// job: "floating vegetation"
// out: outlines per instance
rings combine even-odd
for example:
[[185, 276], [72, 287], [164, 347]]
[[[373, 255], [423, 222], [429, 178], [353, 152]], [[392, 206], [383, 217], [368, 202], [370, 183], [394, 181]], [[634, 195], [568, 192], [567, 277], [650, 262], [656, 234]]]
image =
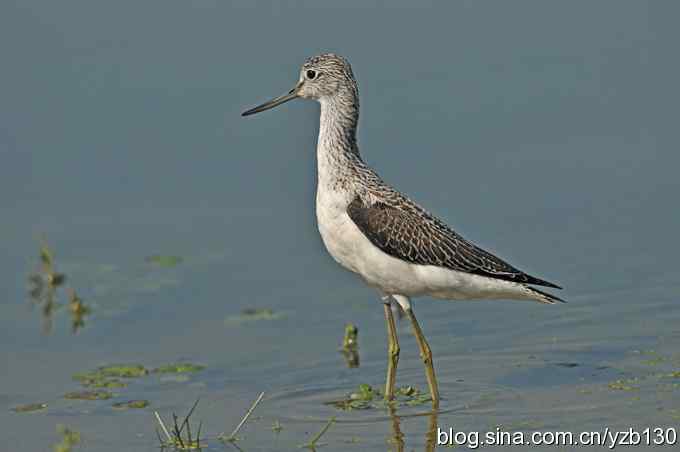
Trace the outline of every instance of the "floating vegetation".
[[156, 265], [160, 267], [170, 268], [178, 265], [183, 262], [183, 258], [179, 256], [169, 255], [152, 255], [145, 258], [145, 262]]
[[199, 401], [198, 398], [182, 422], [178, 424], [178, 416], [174, 413], [172, 414], [173, 420], [173, 427], [171, 431], [168, 430], [158, 412], [153, 411], [161, 429], [165, 435], [165, 441], [160, 435], [158, 428], [156, 431], [160, 444], [161, 450], [167, 448], [171, 448], [175, 450], [199, 450], [202, 446], [200, 439], [202, 424], [200, 421], [198, 426], [196, 436], [192, 435], [190, 419]]
[[229, 436], [225, 436], [222, 432], [218, 437], [220, 440], [228, 442], [235, 442], [239, 439], [236, 436], [253, 412], [264, 396], [265, 392], [261, 392], [259, 396], [251, 406], [244, 416], [241, 421], [232, 432]]
[[193, 373], [201, 371], [205, 369], [205, 366], [188, 363], [174, 363], [158, 367], [152, 370], [153, 373], [168, 374], [189, 373]]
[[122, 388], [127, 386], [127, 383], [121, 381], [116, 379], [98, 378], [92, 378], [84, 377], [78, 380], [84, 387], [91, 388], [107, 388], [111, 389], [118, 388]]
[[319, 432], [307, 443], [299, 446], [301, 448], [305, 448], [313, 450], [320, 446], [325, 445], [325, 443], [318, 443], [319, 439], [325, 434], [335, 421], [335, 418], [331, 418]]
[[129, 401], [116, 403], [111, 406], [117, 410], [140, 409], [146, 408], [149, 404], [149, 400], [131, 400]]
[[[147, 377], [152, 373], [162, 374], [161, 379], [171, 378], [176, 382], [188, 381], [186, 374], [202, 371], [206, 366], [189, 363], [172, 363], [157, 367], [150, 371], [143, 364], [116, 364], [101, 366], [91, 371], [74, 374], [72, 378], [83, 386], [87, 391], [67, 393], [66, 398], [90, 400], [96, 400], [110, 398], [112, 394], [104, 390], [116, 389], [127, 387], [130, 380]], [[129, 408], [142, 408], [146, 406], [136, 406], [143, 402], [149, 404], [144, 400], [134, 400], [120, 404], [115, 404], [114, 408], [124, 409]], [[126, 404], [133, 404], [129, 406], [122, 406]]]
[[633, 378], [631, 379], [619, 379], [609, 383], [608, 386], [609, 389], [621, 391], [635, 391], [639, 390], [639, 386], [634, 386], [632, 385], [639, 382], [639, 378]]
[[115, 364], [100, 367], [92, 371], [73, 375], [73, 379], [77, 381], [85, 388], [90, 388], [89, 390], [77, 392], [72, 392], [65, 395], [66, 399], [93, 400], [105, 400], [113, 397], [112, 393], [102, 389], [111, 389], [127, 387], [128, 383], [120, 379], [130, 379], [142, 377], [148, 375], [149, 371], [143, 366], [139, 364]]
[[101, 367], [96, 371], [105, 377], [130, 378], [138, 378], [146, 375], [150, 372], [145, 367], [139, 364], [119, 364], [115, 365], [110, 365]]
[[121, 388], [127, 386], [126, 382], [119, 380], [122, 378], [128, 379], [141, 377], [146, 375], [150, 372], [144, 366], [136, 364], [118, 364], [116, 365], [103, 366], [93, 371], [73, 375], [73, 379], [77, 381], [83, 386], [87, 388]]
[[112, 393], [108, 391], [96, 390], [92, 390], [90, 391], [82, 391], [70, 392], [64, 395], [64, 398], [74, 400], [107, 400], [113, 397]]
[[657, 357], [652, 358], [641, 361], [642, 364], [650, 366], [657, 366], [662, 364], [666, 362], [668, 360], [667, 359], [661, 356], [657, 356]]
[[272, 431], [277, 434], [279, 434], [283, 429], [283, 428], [279, 420], [276, 420], [272, 426]]
[[[58, 289], [63, 286], [67, 278], [65, 274], [56, 271], [53, 253], [43, 239], [39, 254], [40, 264], [38, 269], [29, 275], [29, 298], [32, 303], [41, 307], [43, 322], [43, 333], [51, 333], [54, 313], [63, 306], [57, 301]], [[90, 314], [91, 310], [76, 293], [74, 289], [68, 289], [68, 303], [71, 320], [72, 332], [77, 333], [85, 324], [85, 317]]]
[[275, 312], [271, 309], [267, 308], [246, 308], [241, 311], [240, 315], [230, 316], [225, 319], [225, 324], [229, 325], [232, 324], [240, 324], [249, 322], [266, 320], [268, 321], [280, 319], [284, 317], [283, 313]]
[[340, 350], [344, 357], [347, 365], [350, 368], [357, 368], [360, 364], [360, 360], [358, 350], [358, 329], [353, 323], [348, 323], [345, 328], [342, 346]]
[[17, 413], [24, 413], [40, 411], [45, 409], [49, 406], [45, 403], [30, 403], [32, 404], [19, 405], [10, 409]]
[[386, 401], [382, 391], [367, 384], [361, 384], [356, 392], [351, 393], [344, 399], [329, 402], [325, 402], [325, 405], [332, 406], [338, 409], [347, 410], [382, 408], [389, 406], [415, 406], [425, 404], [431, 401], [429, 393], [425, 393], [412, 386], [404, 386], [396, 389], [394, 400], [390, 401]]
[[62, 425], [57, 425], [57, 433], [61, 435], [62, 439], [60, 443], [55, 444], [53, 448], [55, 452], [71, 452], [73, 447], [81, 442], [81, 436], [79, 432], [70, 429]]

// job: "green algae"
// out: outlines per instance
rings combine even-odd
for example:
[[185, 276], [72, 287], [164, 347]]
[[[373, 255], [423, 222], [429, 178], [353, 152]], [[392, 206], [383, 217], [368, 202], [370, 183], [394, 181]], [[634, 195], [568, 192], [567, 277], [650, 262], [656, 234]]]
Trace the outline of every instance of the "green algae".
[[120, 379], [129, 379], [142, 377], [148, 375], [149, 371], [144, 366], [137, 364], [117, 364], [115, 365], [103, 366], [91, 371], [82, 373], [74, 374], [72, 378], [80, 383], [84, 387], [89, 388], [110, 389], [126, 387], [128, 383]]
[[346, 398], [329, 402], [325, 402], [325, 405], [332, 406], [338, 409], [347, 411], [351, 410], [366, 409], [380, 409], [389, 406], [395, 407], [402, 406], [416, 406], [426, 404], [431, 401], [430, 395], [419, 390], [412, 386], [405, 386], [395, 389], [395, 395], [393, 400], [387, 402], [384, 398], [384, 393], [379, 389], [366, 384], [360, 384], [355, 392], [348, 394]]
[[146, 262], [162, 267], [168, 268], [177, 266], [183, 262], [183, 258], [179, 256], [171, 255], [152, 255], [145, 258]]
[[74, 446], [78, 445], [81, 441], [81, 436], [79, 432], [70, 429], [62, 425], [57, 425], [57, 431], [62, 437], [61, 442], [54, 445], [53, 450], [56, 452], [71, 452]]
[[147, 407], [151, 403], [147, 400], [141, 400], [132, 400], [124, 402], [119, 402], [112, 405], [113, 409], [119, 410], [138, 409], [142, 409]]
[[113, 397], [112, 393], [108, 391], [94, 391], [81, 391], [71, 392], [64, 395], [64, 398], [74, 400], [107, 400]]
[[168, 374], [193, 373], [199, 372], [205, 369], [205, 366], [189, 363], [174, 363], [161, 366], [152, 370], [153, 373]]
[[77, 374], [73, 375], [73, 379], [79, 382], [83, 386], [87, 388], [121, 388], [127, 386], [127, 383], [121, 381], [117, 379], [110, 379], [97, 372], [87, 373]]
[[143, 366], [138, 364], [119, 364], [115, 365], [111, 365], [101, 367], [96, 371], [105, 377], [124, 378], [138, 378], [146, 375], [150, 372]]
[[84, 387], [90, 389], [110, 389], [123, 388], [129, 385], [128, 381], [133, 379], [140, 378], [150, 375], [151, 373], [160, 374], [162, 381], [168, 381], [183, 382], [189, 379], [183, 374], [196, 373], [205, 369], [205, 366], [186, 362], [177, 362], [159, 366], [150, 371], [148, 368], [140, 364], [119, 364], [103, 366], [91, 371], [74, 374], [72, 378], [77, 381]]
[[32, 404], [19, 405], [10, 409], [17, 413], [24, 413], [40, 411], [45, 409], [49, 406], [45, 403], [30, 403]]
[[608, 388], [613, 390], [622, 391], [635, 391], [639, 390], [639, 386], [632, 386], [640, 380], [636, 378], [631, 379], [619, 379], [612, 382], [608, 383]]

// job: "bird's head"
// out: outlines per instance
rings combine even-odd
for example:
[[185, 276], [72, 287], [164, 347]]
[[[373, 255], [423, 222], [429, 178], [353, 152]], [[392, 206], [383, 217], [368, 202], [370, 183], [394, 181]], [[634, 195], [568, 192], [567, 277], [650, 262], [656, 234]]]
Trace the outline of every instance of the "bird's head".
[[349, 62], [342, 57], [331, 53], [326, 53], [307, 59], [301, 68], [299, 78], [295, 87], [287, 93], [262, 104], [243, 113], [242, 116], [246, 116], [261, 112], [275, 107], [291, 100], [298, 98], [310, 99], [322, 102], [332, 99], [347, 102], [356, 103], [358, 98], [358, 92], [355, 79]]

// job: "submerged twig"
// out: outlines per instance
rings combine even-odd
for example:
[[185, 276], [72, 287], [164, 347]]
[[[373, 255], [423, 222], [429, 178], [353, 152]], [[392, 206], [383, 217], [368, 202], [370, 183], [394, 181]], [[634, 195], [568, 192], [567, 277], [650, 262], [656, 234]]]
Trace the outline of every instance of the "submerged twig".
[[236, 436], [242, 427], [244, 425], [264, 396], [266, 392], [261, 392], [259, 396], [251, 406], [241, 421], [236, 427], [231, 434], [226, 438], [223, 433], [219, 436], [226, 441], [232, 442], [236, 441]]
[[335, 417], [332, 417], [326, 424], [312, 439], [309, 443], [300, 446], [300, 448], [305, 448], [314, 450], [320, 444], [316, 444], [319, 440], [328, 430], [335, 421]]

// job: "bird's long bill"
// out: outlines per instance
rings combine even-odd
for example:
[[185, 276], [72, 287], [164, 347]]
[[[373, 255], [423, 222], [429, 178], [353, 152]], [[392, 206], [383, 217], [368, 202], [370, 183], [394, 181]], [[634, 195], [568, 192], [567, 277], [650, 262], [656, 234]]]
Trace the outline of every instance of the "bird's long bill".
[[294, 99], [298, 97], [297, 87], [288, 93], [284, 95], [275, 98], [258, 106], [246, 111], [242, 113], [242, 116], [247, 116], [271, 109], [284, 103]]

